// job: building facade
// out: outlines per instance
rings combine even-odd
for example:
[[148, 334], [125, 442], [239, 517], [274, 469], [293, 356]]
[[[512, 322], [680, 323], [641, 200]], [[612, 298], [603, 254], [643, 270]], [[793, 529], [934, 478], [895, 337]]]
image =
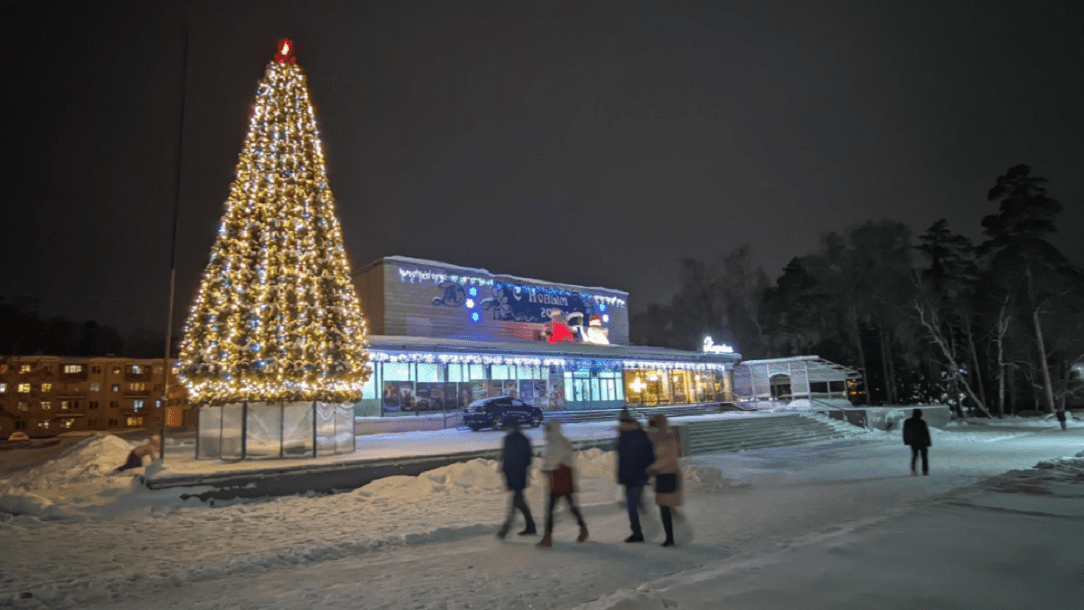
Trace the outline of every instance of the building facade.
[[370, 345], [373, 373], [354, 412], [360, 416], [389, 416], [458, 410], [480, 398], [510, 395], [549, 410], [613, 409], [630, 404], [645, 406], [732, 401], [732, 371], [741, 356], [724, 346], [705, 345], [705, 351], [696, 352], [629, 345], [628, 292], [527, 279], [434, 261], [402, 257], [387, 257], [370, 264], [353, 277], [371, 328]]
[[[163, 360], [108, 357], [78, 358], [51, 356], [0, 356], [0, 437], [7, 438], [12, 432], [21, 431], [30, 437], [48, 437], [70, 432], [121, 430], [157, 427], [162, 426]], [[171, 378], [167, 410], [170, 425], [182, 425], [186, 403], [183, 387]]]

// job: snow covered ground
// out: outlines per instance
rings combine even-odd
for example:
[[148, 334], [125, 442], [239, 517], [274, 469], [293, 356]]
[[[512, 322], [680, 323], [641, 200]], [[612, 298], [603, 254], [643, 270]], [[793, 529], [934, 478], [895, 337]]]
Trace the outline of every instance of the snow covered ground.
[[[113, 436], [90, 437], [35, 465], [0, 473], [0, 607], [79, 609], [346, 608], [567, 608], [622, 610], [714, 608], [743, 609], [792, 608], [1079, 608], [1084, 589], [1084, 459], [1084, 427], [1073, 425], [1064, 433], [1050, 420], [973, 421], [933, 431], [931, 476], [911, 476], [898, 432], [855, 432], [852, 438], [825, 444], [685, 458], [687, 493], [677, 548], [660, 548], [659, 523], [650, 523], [654, 544], [623, 544], [628, 521], [617, 501], [613, 455], [593, 448], [578, 455], [580, 500], [592, 536], [579, 545], [568, 512], [558, 512], [553, 549], [535, 549], [536, 538], [494, 538], [508, 500], [494, 462], [483, 459], [438, 469], [417, 477], [391, 477], [345, 493], [208, 504], [178, 498], [189, 489], [150, 491], [111, 469], [123, 462], [132, 445]], [[497, 446], [501, 435], [444, 431], [358, 438], [363, 451], [413, 454]], [[185, 446], [175, 445], [167, 452], [166, 471], [233, 466], [181, 459]], [[609, 434], [609, 424], [567, 425], [572, 439]], [[542, 518], [542, 483], [536, 470], [527, 498], [538, 520]]]

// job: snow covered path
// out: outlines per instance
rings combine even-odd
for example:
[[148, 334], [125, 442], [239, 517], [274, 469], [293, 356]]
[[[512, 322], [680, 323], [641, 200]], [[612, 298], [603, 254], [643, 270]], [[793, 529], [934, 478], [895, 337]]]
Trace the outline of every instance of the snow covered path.
[[[959, 607], [1010, 608], [1075, 608], [1084, 587], [1084, 459], [1060, 461], [1055, 468], [1031, 469], [1037, 462], [1074, 454], [1084, 448], [1084, 429], [1003, 429], [972, 426], [934, 432], [931, 477], [912, 477], [906, 469], [907, 453], [895, 434], [875, 433], [832, 444], [702, 456], [688, 460], [686, 521], [695, 536], [673, 549], [622, 543], [628, 521], [616, 502], [612, 455], [595, 450], [580, 454], [582, 504], [592, 534], [587, 543], [577, 544], [567, 512], [558, 516], [554, 549], [534, 549], [535, 538], [498, 541], [493, 535], [507, 501], [493, 463], [481, 460], [437, 470], [421, 477], [392, 477], [348, 493], [322, 497], [297, 497], [210, 507], [134, 488], [110, 487], [116, 499], [107, 511], [100, 498], [79, 512], [70, 508], [0, 518], [4, 546], [24, 552], [5, 555], [0, 564], [0, 605], [21, 608], [258, 608], [622, 608], [858, 608]], [[541, 520], [541, 486], [536, 479], [527, 499]], [[1048, 605], [1036, 605], [1033, 586], [1052, 593]]]

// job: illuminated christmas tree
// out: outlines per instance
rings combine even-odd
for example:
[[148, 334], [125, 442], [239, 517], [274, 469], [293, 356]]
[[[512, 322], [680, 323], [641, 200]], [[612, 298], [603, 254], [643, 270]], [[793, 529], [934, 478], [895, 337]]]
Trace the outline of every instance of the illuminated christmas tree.
[[180, 374], [192, 402], [210, 405], [246, 402], [283, 402], [316, 401], [341, 403], [357, 401], [370, 374], [366, 323], [353, 285], [331, 189], [328, 185], [323, 149], [304, 74], [295, 61], [291, 40], [283, 40], [258, 86], [255, 105], [218, 234], [193, 307], [188, 318], [180, 354]]

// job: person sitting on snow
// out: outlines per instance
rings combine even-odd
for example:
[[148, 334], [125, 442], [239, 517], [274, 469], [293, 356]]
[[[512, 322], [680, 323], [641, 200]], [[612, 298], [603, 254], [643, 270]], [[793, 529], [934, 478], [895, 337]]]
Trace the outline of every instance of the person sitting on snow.
[[143, 467], [143, 456], [150, 456], [151, 460], [155, 460], [160, 453], [160, 436], [156, 434], [151, 436], [147, 442], [132, 449], [129, 454], [126, 463], [115, 470], [115, 472], [122, 472], [128, 469]]

